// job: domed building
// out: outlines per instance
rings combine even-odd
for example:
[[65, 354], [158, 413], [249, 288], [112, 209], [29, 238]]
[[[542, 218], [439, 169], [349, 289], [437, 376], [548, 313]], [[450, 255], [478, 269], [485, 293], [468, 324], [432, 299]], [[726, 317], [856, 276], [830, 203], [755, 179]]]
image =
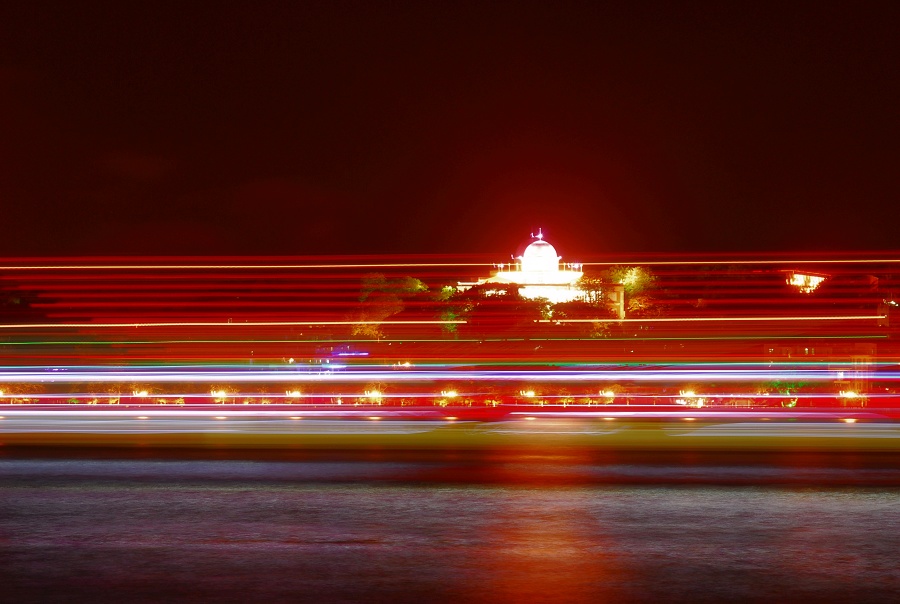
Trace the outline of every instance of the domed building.
[[561, 258], [552, 245], [543, 240], [540, 230], [537, 236], [537, 240], [528, 245], [520, 258], [521, 262], [522, 271], [539, 275], [551, 274], [559, 271], [559, 262]]
[[583, 274], [580, 263], [560, 264], [561, 259], [553, 245], [544, 240], [543, 233], [539, 230], [537, 235], [531, 235], [534, 239], [525, 249], [522, 255], [513, 259], [509, 264], [504, 263], [496, 265], [498, 269], [492, 276], [473, 283], [459, 283], [459, 289], [463, 290], [469, 287], [486, 283], [515, 284], [519, 285], [519, 293], [524, 297], [532, 299], [544, 298], [555, 304], [584, 298], [584, 293], [575, 285]]

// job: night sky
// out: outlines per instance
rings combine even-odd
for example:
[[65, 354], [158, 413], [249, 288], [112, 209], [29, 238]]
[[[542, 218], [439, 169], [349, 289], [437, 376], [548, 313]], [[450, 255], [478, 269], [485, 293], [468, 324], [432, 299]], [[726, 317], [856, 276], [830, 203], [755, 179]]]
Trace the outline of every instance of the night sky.
[[0, 10], [0, 254], [6, 256], [411, 254], [513, 252], [540, 226], [566, 258], [593, 259], [625, 252], [747, 252], [891, 250], [899, 249], [900, 81], [900, 2], [731, 3], [602, 3], [262, 2], [26, 2], [4, 2]]

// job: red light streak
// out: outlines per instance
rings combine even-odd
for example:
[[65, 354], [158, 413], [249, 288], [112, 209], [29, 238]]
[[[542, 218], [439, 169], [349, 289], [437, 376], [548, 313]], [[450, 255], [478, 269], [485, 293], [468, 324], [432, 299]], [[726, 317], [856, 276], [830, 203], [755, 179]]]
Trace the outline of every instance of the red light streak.
[[[335, 355], [340, 347], [368, 353], [365, 361], [350, 357], [351, 371], [364, 371], [366, 363], [380, 366], [364, 379], [332, 372], [324, 379], [299, 376], [293, 385], [318, 384], [301, 396], [309, 404], [356, 404], [365, 390], [378, 391], [384, 406], [417, 405], [557, 405], [575, 408], [580, 405], [671, 404], [681, 391], [693, 391], [709, 405], [895, 406], [895, 377], [886, 364], [900, 361], [894, 296], [900, 282], [900, 260], [883, 256], [876, 258], [805, 257], [712, 259], [673, 258], [631, 262], [654, 269], [657, 280], [649, 307], [628, 308], [624, 319], [558, 307], [550, 317], [526, 303], [502, 304], [488, 298], [474, 312], [454, 289], [457, 283], [486, 276], [495, 262], [424, 261], [356, 259], [160, 259], [73, 261], [22, 260], [10, 263], [0, 280], [6, 290], [27, 301], [28, 315], [2, 315], [0, 365], [102, 365], [128, 368], [146, 364], [233, 364], [236, 384], [263, 366], [288, 364], [306, 369], [347, 361]], [[680, 369], [653, 381], [620, 376], [618, 385], [599, 377], [569, 379], [562, 367], [583, 362], [673, 366]], [[24, 391], [3, 394], [3, 400], [81, 400], [107, 397], [100, 387], [52, 392], [37, 378], [25, 384], [9, 384]], [[764, 369], [764, 363], [805, 359], [827, 369], [827, 378]], [[751, 373], [732, 372], [736, 377], [694, 371], [690, 363], [760, 363]], [[815, 291], [801, 292], [786, 283], [785, 270], [809, 275], [812, 265], [826, 278]], [[366, 310], [361, 279], [369, 272], [382, 272], [389, 286]], [[152, 400], [184, 399], [190, 405], [209, 396], [173, 381], [169, 390], [148, 394]], [[237, 392], [234, 397], [285, 402], [285, 384], [279, 376], [280, 390], [260, 380], [259, 392]], [[428, 292], [412, 293], [395, 289], [404, 277], [414, 277], [430, 287]], [[621, 387], [612, 397], [602, 397], [600, 383]], [[609, 267], [613, 262], [582, 262], [585, 269]], [[429, 363], [447, 364], [425, 375]], [[449, 302], [438, 295], [449, 286]], [[535, 369], [533, 373], [514, 373], [523, 367]], [[533, 398], [518, 394], [534, 388]], [[215, 378], [227, 386], [227, 375]]]
[[409, 320], [389, 321], [274, 321], [234, 322], [226, 321], [164, 322], [128, 323], [49, 323], [27, 324], [0, 324], [0, 329], [30, 329], [53, 328], [105, 328], [138, 327], [248, 327], [271, 326], [342, 326], [358, 324], [416, 325], [464, 324], [466, 321], [416, 320]]

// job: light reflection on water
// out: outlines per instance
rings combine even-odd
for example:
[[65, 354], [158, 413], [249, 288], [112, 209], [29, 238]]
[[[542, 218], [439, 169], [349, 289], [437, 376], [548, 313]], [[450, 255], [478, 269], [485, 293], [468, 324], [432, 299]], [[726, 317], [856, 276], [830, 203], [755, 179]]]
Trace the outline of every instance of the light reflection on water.
[[[441, 464], [339, 462], [0, 460], [0, 568], [1, 600], [204, 601], [470, 601], [474, 602], [723, 601], [883, 601], [900, 593], [900, 571], [895, 561], [900, 525], [900, 491], [895, 487], [767, 487], [777, 468], [668, 468], [669, 474], [717, 472], [728, 482], [743, 474], [758, 485], [632, 484], [546, 485], [496, 481], [466, 484], [453, 469], [451, 482], [431, 481]], [[573, 472], [666, 477], [666, 466], [585, 467], [568, 468]], [[533, 464], [507, 466], [500, 476], [524, 472], [550, 475], [563, 469]], [[808, 469], [826, 480], [837, 469]]]

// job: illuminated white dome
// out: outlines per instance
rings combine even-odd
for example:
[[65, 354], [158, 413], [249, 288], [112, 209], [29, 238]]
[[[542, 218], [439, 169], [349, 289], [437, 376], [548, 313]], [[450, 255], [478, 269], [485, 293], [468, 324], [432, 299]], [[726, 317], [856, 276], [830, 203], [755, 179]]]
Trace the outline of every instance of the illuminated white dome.
[[544, 240], [540, 229], [536, 235], [531, 235], [535, 239], [525, 249], [522, 255], [516, 258], [519, 262], [496, 265], [498, 269], [491, 277], [480, 279], [475, 283], [459, 283], [459, 291], [463, 291], [475, 285], [495, 284], [516, 285], [521, 296], [533, 300], [541, 299], [555, 304], [585, 299], [585, 294], [575, 285], [583, 275], [580, 264], [569, 264], [560, 269], [560, 259], [555, 248]]
[[526, 247], [521, 258], [523, 271], [534, 272], [545, 272], [552, 271], [554, 272], [559, 270], [559, 257], [554, 247], [545, 241], [541, 239], [533, 242]]

